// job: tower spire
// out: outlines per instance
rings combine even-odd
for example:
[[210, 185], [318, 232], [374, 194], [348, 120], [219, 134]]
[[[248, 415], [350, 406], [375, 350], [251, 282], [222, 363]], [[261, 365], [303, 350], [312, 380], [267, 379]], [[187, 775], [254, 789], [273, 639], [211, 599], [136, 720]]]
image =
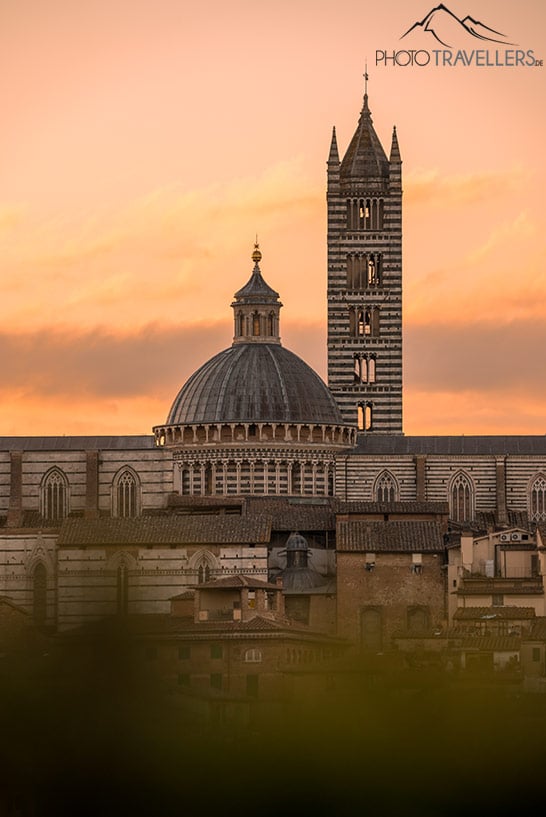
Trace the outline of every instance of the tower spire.
[[337, 142], [336, 133], [336, 129], [333, 125], [331, 144], [330, 145], [330, 150], [328, 158], [328, 164], [339, 164], [339, 156]]
[[401, 161], [396, 131], [393, 132], [390, 161], [375, 131], [368, 105], [368, 74], [367, 62], [364, 74], [364, 103], [355, 133], [339, 166], [328, 164], [328, 378], [330, 389], [346, 422], [355, 423], [361, 432], [380, 434], [401, 434], [402, 430], [402, 205]]

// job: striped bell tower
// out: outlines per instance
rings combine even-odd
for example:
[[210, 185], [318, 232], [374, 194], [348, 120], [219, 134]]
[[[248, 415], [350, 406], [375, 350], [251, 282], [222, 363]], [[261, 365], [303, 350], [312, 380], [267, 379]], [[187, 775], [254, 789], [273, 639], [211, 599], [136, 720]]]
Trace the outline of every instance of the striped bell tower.
[[388, 160], [373, 126], [366, 87], [363, 106], [357, 128], [342, 161], [340, 161], [334, 127], [327, 165], [328, 171], [327, 197], [328, 207], [328, 385], [341, 411], [344, 421], [358, 426], [359, 432], [378, 434], [402, 434], [402, 207], [401, 160], [395, 127], [393, 131], [390, 155]]

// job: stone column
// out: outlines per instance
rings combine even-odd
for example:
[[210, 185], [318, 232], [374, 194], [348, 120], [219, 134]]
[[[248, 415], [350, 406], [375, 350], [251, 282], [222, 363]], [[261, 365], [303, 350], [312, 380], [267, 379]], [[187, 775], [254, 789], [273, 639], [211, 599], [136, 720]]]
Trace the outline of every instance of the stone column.
[[506, 457], [502, 456], [498, 456], [496, 459], [496, 496], [497, 518], [497, 522], [501, 524], [508, 524], [508, 515], [506, 499]]
[[99, 452], [96, 450], [86, 451], [86, 496], [84, 517], [87, 519], [94, 519], [98, 517], [99, 513], [98, 507], [99, 491]]
[[427, 460], [426, 455], [416, 455], [414, 459], [416, 471], [416, 501], [426, 501], [427, 497], [426, 474], [426, 466]]
[[19, 451], [12, 451], [10, 454], [10, 490], [7, 521], [8, 527], [18, 527], [22, 526], [23, 519], [22, 504], [22, 462], [23, 452]]

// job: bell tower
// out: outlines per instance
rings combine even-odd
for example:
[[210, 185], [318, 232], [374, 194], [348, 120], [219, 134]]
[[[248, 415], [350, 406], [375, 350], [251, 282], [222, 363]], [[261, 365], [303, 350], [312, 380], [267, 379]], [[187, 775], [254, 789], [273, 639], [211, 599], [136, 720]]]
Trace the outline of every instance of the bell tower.
[[402, 434], [402, 208], [401, 160], [395, 127], [388, 160], [373, 126], [366, 88], [359, 122], [345, 155], [340, 162], [334, 127], [327, 165], [328, 241], [328, 385], [346, 422], [356, 425], [361, 433]]

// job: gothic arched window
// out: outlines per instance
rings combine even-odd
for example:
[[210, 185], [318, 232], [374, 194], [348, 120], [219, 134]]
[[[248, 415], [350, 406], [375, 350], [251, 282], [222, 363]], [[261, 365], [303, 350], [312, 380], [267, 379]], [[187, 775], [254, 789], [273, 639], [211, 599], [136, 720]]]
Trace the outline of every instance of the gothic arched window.
[[118, 517], [129, 518], [133, 518], [139, 515], [140, 486], [138, 478], [134, 471], [129, 468], [124, 468], [116, 477], [114, 481], [114, 514]]
[[393, 502], [399, 500], [399, 489], [398, 484], [394, 476], [389, 471], [385, 470], [375, 480], [373, 492], [374, 500], [380, 502]]
[[66, 477], [62, 471], [58, 468], [54, 467], [45, 475], [42, 481], [41, 492], [41, 513], [42, 517], [48, 520], [53, 521], [61, 520], [67, 516], [68, 512], [68, 485]]
[[201, 584], [210, 581], [210, 566], [206, 561], [202, 561], [198, 568], [198, 583]]
[[546, 520], [546, 477], [540, 473], [533, 481], [530, 487], [529, 496], [529, 502], [530, 518], [534, 521], [542, 521]]
[[464, 522], [471, 521], [473, 517], [473, 487], [470, 479], [464, 472], [460, 471], [455, 475], [451, 483], [449, 498], [450, 504], [451, 518], [457, 522]]

